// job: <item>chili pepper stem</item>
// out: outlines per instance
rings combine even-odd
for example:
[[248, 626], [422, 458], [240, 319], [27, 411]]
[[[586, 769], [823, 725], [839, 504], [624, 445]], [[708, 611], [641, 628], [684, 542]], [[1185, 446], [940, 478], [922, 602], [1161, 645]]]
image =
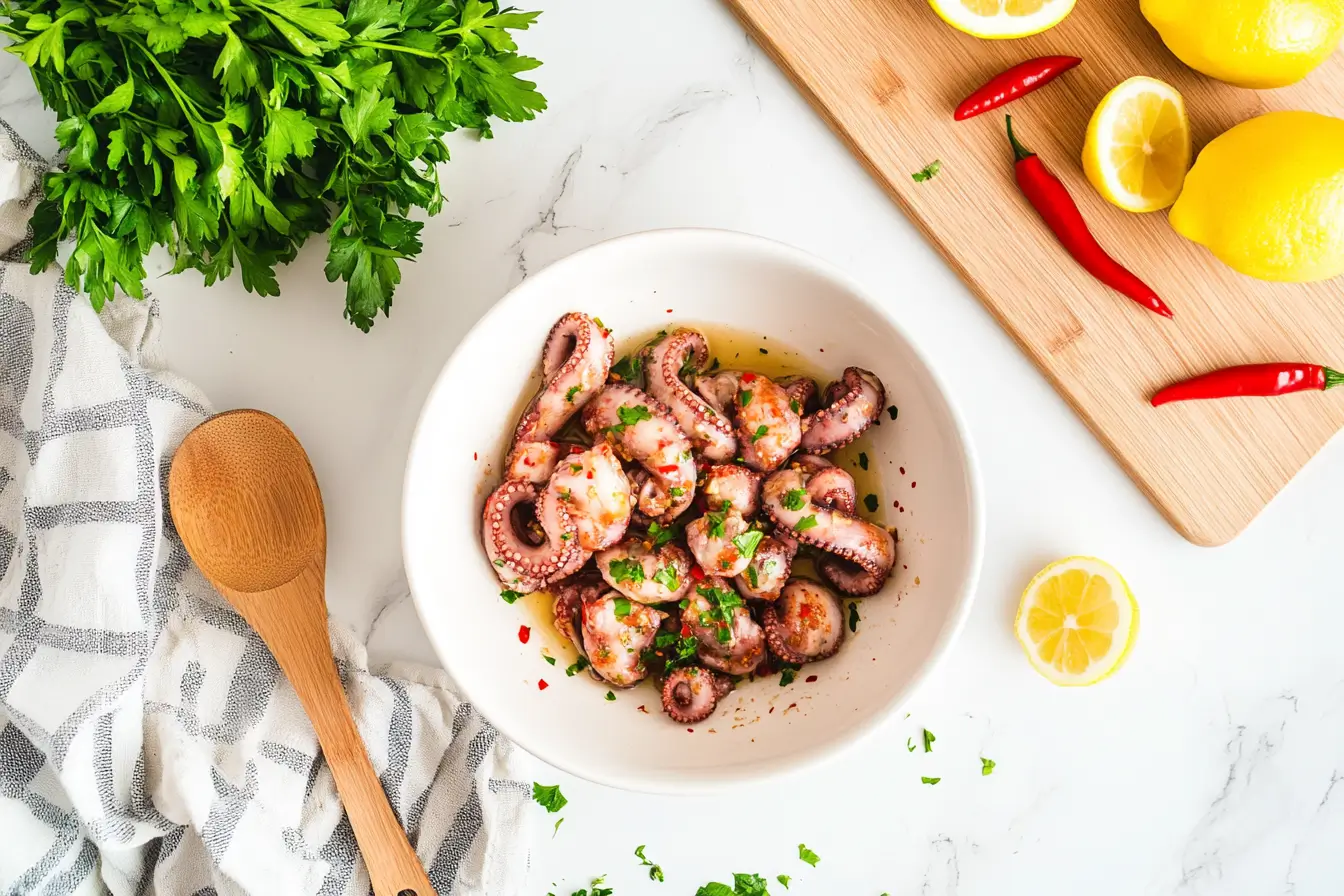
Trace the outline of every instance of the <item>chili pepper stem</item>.
[[1008, 138], [1013, 149], [1016, 161], [1020, 162], [1035, 155], [1034, 153], [1022, 145], [1015, 135], [1013, 128], [1012, 119], [1011, 115], [1006, 115], [1006, 122]]
[[1337, 386], [1344, 385], [1344, 373], [1324, 366], [1323, 371], [1325, 379], [1325, 384], [1324, 389], [1328, 390]]

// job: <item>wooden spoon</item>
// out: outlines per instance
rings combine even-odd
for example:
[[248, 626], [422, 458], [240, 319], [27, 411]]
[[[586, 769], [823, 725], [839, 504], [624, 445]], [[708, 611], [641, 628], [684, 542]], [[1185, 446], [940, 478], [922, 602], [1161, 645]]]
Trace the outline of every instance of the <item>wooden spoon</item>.
[[192, 560], [262, 638], [290, 681], [313, 724], [370, 875], [375, 896], [437, 896], [390, 805], [371, 764], [346, 701], [330, 647], [324, 591], [326, 531], [320, 491], [308, 457], [292, 432], [274, 416], [255, 410], [235, 410], [214, 416], [191, 431], [176, 452], [169, 478], [169, 500], [174, 523]]

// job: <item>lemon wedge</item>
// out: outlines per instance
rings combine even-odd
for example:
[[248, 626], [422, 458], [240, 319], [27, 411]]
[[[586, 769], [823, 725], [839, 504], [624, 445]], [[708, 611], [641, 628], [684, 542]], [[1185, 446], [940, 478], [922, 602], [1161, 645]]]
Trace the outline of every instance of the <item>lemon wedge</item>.
[[934, 11], [946, 22], [959, 30], [977, 37], [992, 39], [1020, 38], [1039, 33], [1056, 25], [1072, 11], [1076, 0], [929, 0]]
[[1121, 83], [1102, 99], [1088, 125], [1082, 159], [1087, 177], [1104, 198], [1123, 209], [1133, 212], [1150, 212], [1170, 207], [1179, 196], [1191, 161], [1191, 143], [1189, 123], [1183, 99], [1177, 90], [1164, 82], [1150, 77], [1134, 77]]
[[1085, 686], [1095, 684], [1115, 672], [1123, 663], [1133, 645], [1139, 622], [1138, 606], [1123, 577], [1106, 562], [1091, 557], [1071, 557], [1049, 565], [1034, 577], [1024, 592], [1015, 623], [1016, 634], [1034, 668], [1054, 684], [1064, 686]]

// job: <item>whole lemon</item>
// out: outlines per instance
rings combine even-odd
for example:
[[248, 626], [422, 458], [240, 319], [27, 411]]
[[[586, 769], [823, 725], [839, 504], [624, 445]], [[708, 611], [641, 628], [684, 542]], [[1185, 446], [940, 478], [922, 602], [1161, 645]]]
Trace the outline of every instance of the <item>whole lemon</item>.
[[1271, 112], [1238, 125], [1207, 144], [1186, 176], [1183, 191], [1170, 212], [1170, 222], [1178, 233], [1209, 248], [1220, 260], [1241, 273], [1269, 281], [1312, 282], [1344, 274], [1344, 120], [1311, 112]]
[[1344, 37], [1344, 4], [1337, 0], [1141, 0], [1141, 10], [1169, 48], [1182, 62], [1207, 75], [1245, 88], [1266, 89], [1286, 86], [1301, 80], [1328, 57]]

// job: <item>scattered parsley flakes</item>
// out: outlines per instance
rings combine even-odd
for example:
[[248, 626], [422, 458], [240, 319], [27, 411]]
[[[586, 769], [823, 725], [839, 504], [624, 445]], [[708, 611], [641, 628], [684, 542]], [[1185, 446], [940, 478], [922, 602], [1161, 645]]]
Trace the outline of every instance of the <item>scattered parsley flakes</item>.
[[680, 582], [674, 565], [669, 564], [659, 569], [653, 576], [652, 580], [661, 585], [670, 592], [674, 592], [678, 589]]
[[802, 532], [817, 526], [817, 521], [815, 515], [809, 515], [799, 520], [794, 527], [794, 532]]
[[794, 489], [786, 492], [782, 500], [782, 504], [786, 509], [795, 511], [803, 509], [806, 505], [808, 500], [808, 492], [804, 489]]
[[634, 425], [640, 422], [653, 419], [652, 415], [647, 406], [642, 404], [631, 407], [624, 405], [617, 408], [617, 415], [620, 423], [607, 427], [605, 431], [616, 433], [622, 432], [629, 426]]
[[993, 760], [982, 757], [980, 759], [982, 766], [982, 776], [986, 776], [991, 775], [997, 763]]
[[765, 879], [755, 874], [734, 873], [734, 896], [769, 896]]
[[543, 654], [543, 659], [549, 664], [553, 666], [556, 664], [556, 658], [547, 654]]
[[685, 488], [674, 486], [669, 489], [670, 496], [675, 498], [683, 496], [685, 493]]
[[[613, 580], [618, 583], [630, 583], [636, 585], [643, 583], [645, 579], [645, 575], [642, 562], [634, 559], [619, 559], [610, 561], [608, 569]], [[624, 613], [621, 613], [619, 601], [617, 605], [617, 612], [618, 616], [630, 614], [629, 600], [626, 600]]]
[[[655, 521], [649, 524], [648, 533], [655, 549], [676, 539], [681, 533], [681, 527], [678, 523], [665, 528]], [[684, 491], [673, 488], [671, 492], [674, 497], [680, 496], [677, 491]]]
[[867, 454], [861, 451], [858, 456], [858, 461], [861, 469], [865, 471], [869, 469], [869, 460]]
[[580, 386], [576, 385], [569, 388], [566, 393], [566, 401], [569, 403], [573, 403], [575, 395], [581, 390]]
[[[629, 616], [632, 611], [631, 601], [627, 597], [621, 596], [613, 599], [613, 605], [614, 613], [617, 619], [623, 619]], [[643, 581], [642, 567], [640, 573], [640, 580]]]
[[572, 474], [576, 474], [582, 471], [583, 469], [582, 465], [577, 463], [570, 463], [569, 466], [570, 471]]
[[763, 424], [758, 426], [755, 432], [752, 434], [751, 441], [754, 444], [769, 433], [769, 428]]
[[610, 374], [623, 382], [632, 382], [640, 378], [642, 367], [642, 360], [638, 355], [632, 356], [627, 355], [623, 357], [611, 367]]
[[584, 656], [579, 656], [575, 662], [566, 668], [565, 672], [568, 677], [572, 677], [585, 669], [590, 665], [590, 661]]
[[932, 751], [932, 744], [935, 742], [936, 738], [932, 732], [927, 729], [923, 729], [922, 739], [923, 745], [923, 751], [927, 753]]
[[553, 840], [558, 832], [559, 828], [565, 819], [562, 815], [555, 823], [553, 829]]
[[494, 566], [501, 568], [505, 566], [505, 561], [502, 559], [496, 559], [492, 562]]
[[761, 355], [768, 355], [768, 350], [762, 347], [758, 349]]
[[799, 858], [804, 862], [814, 867], [819, 863], [820, 857], [814, 852], [807, 848], [805, 844], [800, 843], [798, 847], [799, 851]]
[[864, 502], [865, 506], [869, 512], [876, 512], [879, 504], [878, 497], [872, 493], [867, 493], [864, 498]]
[[664, 872], [660, 865], [653, 862], [644, 855], [645, 845], [640, 845], [635, 850], [635, 856], [639, 858], [642, 866], [650, 869], [648, 873], [650, 879], [659, 882], [664, 882]]
[[732, 540], [733, 545], [737, 548], [742, 558], [750, 559], [754, 556], [757, 549], [764, 536], [763, 532], [753, 529], [736, 536]]
[[695, 896], [735, 896], [733, 889], [724, 884], [717, 882], [712, 882], [699, 888], [696, 892]]
[[504, 589], [500, 593], [501, 598], [508, 604], [512, 604], [524, 596], [521, 592], [508, 589]]
[[891, 420], [896, 420], [898, 416], [898, 408], [893, 405], [886, 408]]
[[609, 702], [613, 702], [617, 699], [613, 692], [609, 690], [605, 696], [605, 700]]
[[785, 887], [785, 889], [789, 889], [789, 886], [791, 879], [790, 875], [780, 874], [776, 878], [781, 885]]
[[740, 390], [738, 394], [740, 405], [744, 408], [751, 404], [753, 396], [752, 390]]
[[683, 363], [679, 371], [679, 377], [684, 380], [698, 373], [698, 369], [695, 363], [695, 351], [692, 349], [688, 349], [684, 358]]
[[550, 813], [559, 812], [568, 802], [561, 792], [559, 785], [544, 786], [534, 781], [533, 790], [533, 799]]
[[849, 609], [848, 624], [851, 633], [855, 633], [860, 619], [857, 602], [851, 602]]
[[797, 672], [800, 667], [798, 665], [790, 663], [781, 663], [781, 675], [779, 683], [780, 687], [785, 687], [791, 684], [795, 681]]
[[935, 785], [940, 782], [941, 778], [939, 777], [933, 777], [921, 776], [921, 783], [928, 785]]
[[712, 372], [718, 369], [720, 365], [720, 360], [716, 356], [712, 359], [708, 369], [707, 367], [707, 372]]
[[936, 159], [923, 168], [911, 175], [914, 182], [918, 183], [922, 183], [930, 180], [938, 174], [941, 169], [942, 164], [940, 160]]
[[801, 414], [801, 406], [799, 402], [795, 399], [790, 399], [789, 406], [792, 412], [796, 414], [796, 415]]
[[708, 527], [707, 532], [710, 537], [721, 538], [725, 536], [725, 521], [727, 510], [718, 512], [707, 512], [704, 517], [707, 522]]
[[594, 323], [599, 327], [604, 330], [608, 329], [601, 319], [602, 318], [596, 316], [592, 318]]
[[754, 562], [747, 567], [746, 574], [752, 588], [757, 590], [759, 587], [759, 577]]
[[907, 740], [907, 748], [908, 752], [913, 752], [917, 749], [917, 745], [914, 743], [912, 738], [908, 737]]

